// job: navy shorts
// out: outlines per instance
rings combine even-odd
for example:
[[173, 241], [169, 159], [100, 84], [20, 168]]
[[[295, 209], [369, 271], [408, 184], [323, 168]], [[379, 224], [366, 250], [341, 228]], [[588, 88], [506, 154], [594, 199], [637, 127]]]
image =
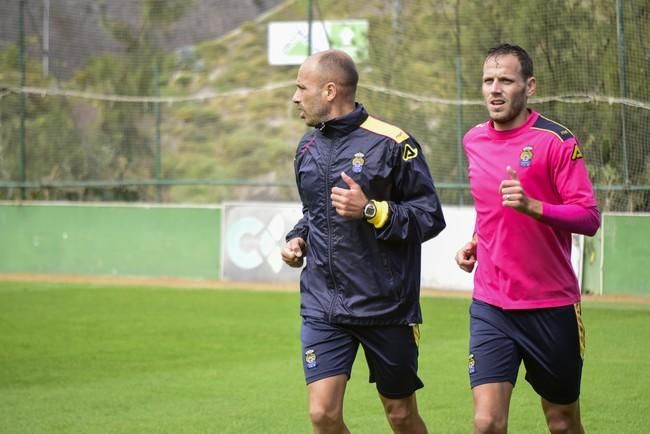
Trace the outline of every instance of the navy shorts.
[[526, 379], [540, 396], [554, 404], [571, 404], [579, 398], [584, 348], [584, 330], [581, 317], [580, 304], [551, 308], [524, 310], [505, 310], [474, 299], [470, 311], [469, 375], [471, 387], [488, 383], [509, 382], [515, 385], [520, 364], [523, 360], [526, 371]]
[[323, 378], [344, 374], [350, 376], [359, 345], [363, 347], [369, 370], [369, 382], [375, 382], [378, 391], [382, 396], [392, 399], [401, 399], [409, 396], [424, 385], [417, 375], [418, 357], [419, 326], [400, 325], [382, 326], [361, 326], [334, 324], [321, 320], [304, 317], [301, 332], [303, 366], [307, 384]]

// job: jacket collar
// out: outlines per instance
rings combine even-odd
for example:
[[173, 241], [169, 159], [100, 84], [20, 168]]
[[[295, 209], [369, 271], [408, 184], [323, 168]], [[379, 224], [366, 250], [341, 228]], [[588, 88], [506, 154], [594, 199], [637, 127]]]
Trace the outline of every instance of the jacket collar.
[[357, 128], [368, 118], [368, 114], [363, 106], [359, 103], [355, 103], [355, 109], [351, 112], [343, 116], [326, 121], [315, 126], [323, 135], [333, 138], [345, 136]]

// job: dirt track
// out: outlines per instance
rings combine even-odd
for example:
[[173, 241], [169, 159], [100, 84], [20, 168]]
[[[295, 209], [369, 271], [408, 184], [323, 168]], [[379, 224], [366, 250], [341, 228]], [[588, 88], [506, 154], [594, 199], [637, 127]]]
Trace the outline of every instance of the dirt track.
[[[101, 285], [150, 286], [195, 289], [229, 289], [235, 287], [239, 287], [259, 291], [271, 291], [298, 292], [298, 283], [294, 284], [263, 283], [257, 282], [238, 282], [214, 280], [175, 278], [151, 278], [115, 276], [95, 276], [16, 273], [0, 273], [0, 281], [32, 282], [69, 283], [81, 283]], [[617, 302], [637, 304], [650, 304], [650, 296], [610, 294], [611, 295], [583, 295], [583, 301]], [[471, 294], [467, 291], [422, 288], [422, 295], [428, 297], [447, 297], [470, 298]]]

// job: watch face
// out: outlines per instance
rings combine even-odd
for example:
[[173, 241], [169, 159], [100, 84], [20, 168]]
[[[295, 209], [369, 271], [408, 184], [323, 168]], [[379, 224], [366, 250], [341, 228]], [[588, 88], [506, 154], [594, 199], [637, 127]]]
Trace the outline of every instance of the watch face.
[[364, 217], [368, 219], [369, 219], [373, 218], [376, 214], [376, 209], [375, 205], [371, 202], [364, 207]]

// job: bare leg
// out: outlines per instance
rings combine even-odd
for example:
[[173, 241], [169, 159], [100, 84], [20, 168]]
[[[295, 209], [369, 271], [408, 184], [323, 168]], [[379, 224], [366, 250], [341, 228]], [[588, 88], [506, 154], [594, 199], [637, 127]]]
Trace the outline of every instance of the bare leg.
[[318, 380], [308, 385], [309, 413], [315, 434], [351, 434], [343, 422], [343, 401], [345, 389], [348, 379], [347, 375], [343, 374]]
[[542, 406], [546, 419], [549, 430], [552, 434], [584, 434], [584, 429], [581, 422], [579, 400], [567, 405], [555, 404], [542, 398]]
[[411, 396], [401, 399], [392, 399], [379, 395], [384, 407], [387, 418], [392, 429], [395, 434], [427, 434], [427, 429], [418, 411], [415, 392]]
[[501, 382], [499, 383], [490, 383], [477, 386], [472, 389], [474, 404], [474, 434], [503, 434], [507, 433], [509, 406], [513, 388], [512, 384], [508, 382]]

